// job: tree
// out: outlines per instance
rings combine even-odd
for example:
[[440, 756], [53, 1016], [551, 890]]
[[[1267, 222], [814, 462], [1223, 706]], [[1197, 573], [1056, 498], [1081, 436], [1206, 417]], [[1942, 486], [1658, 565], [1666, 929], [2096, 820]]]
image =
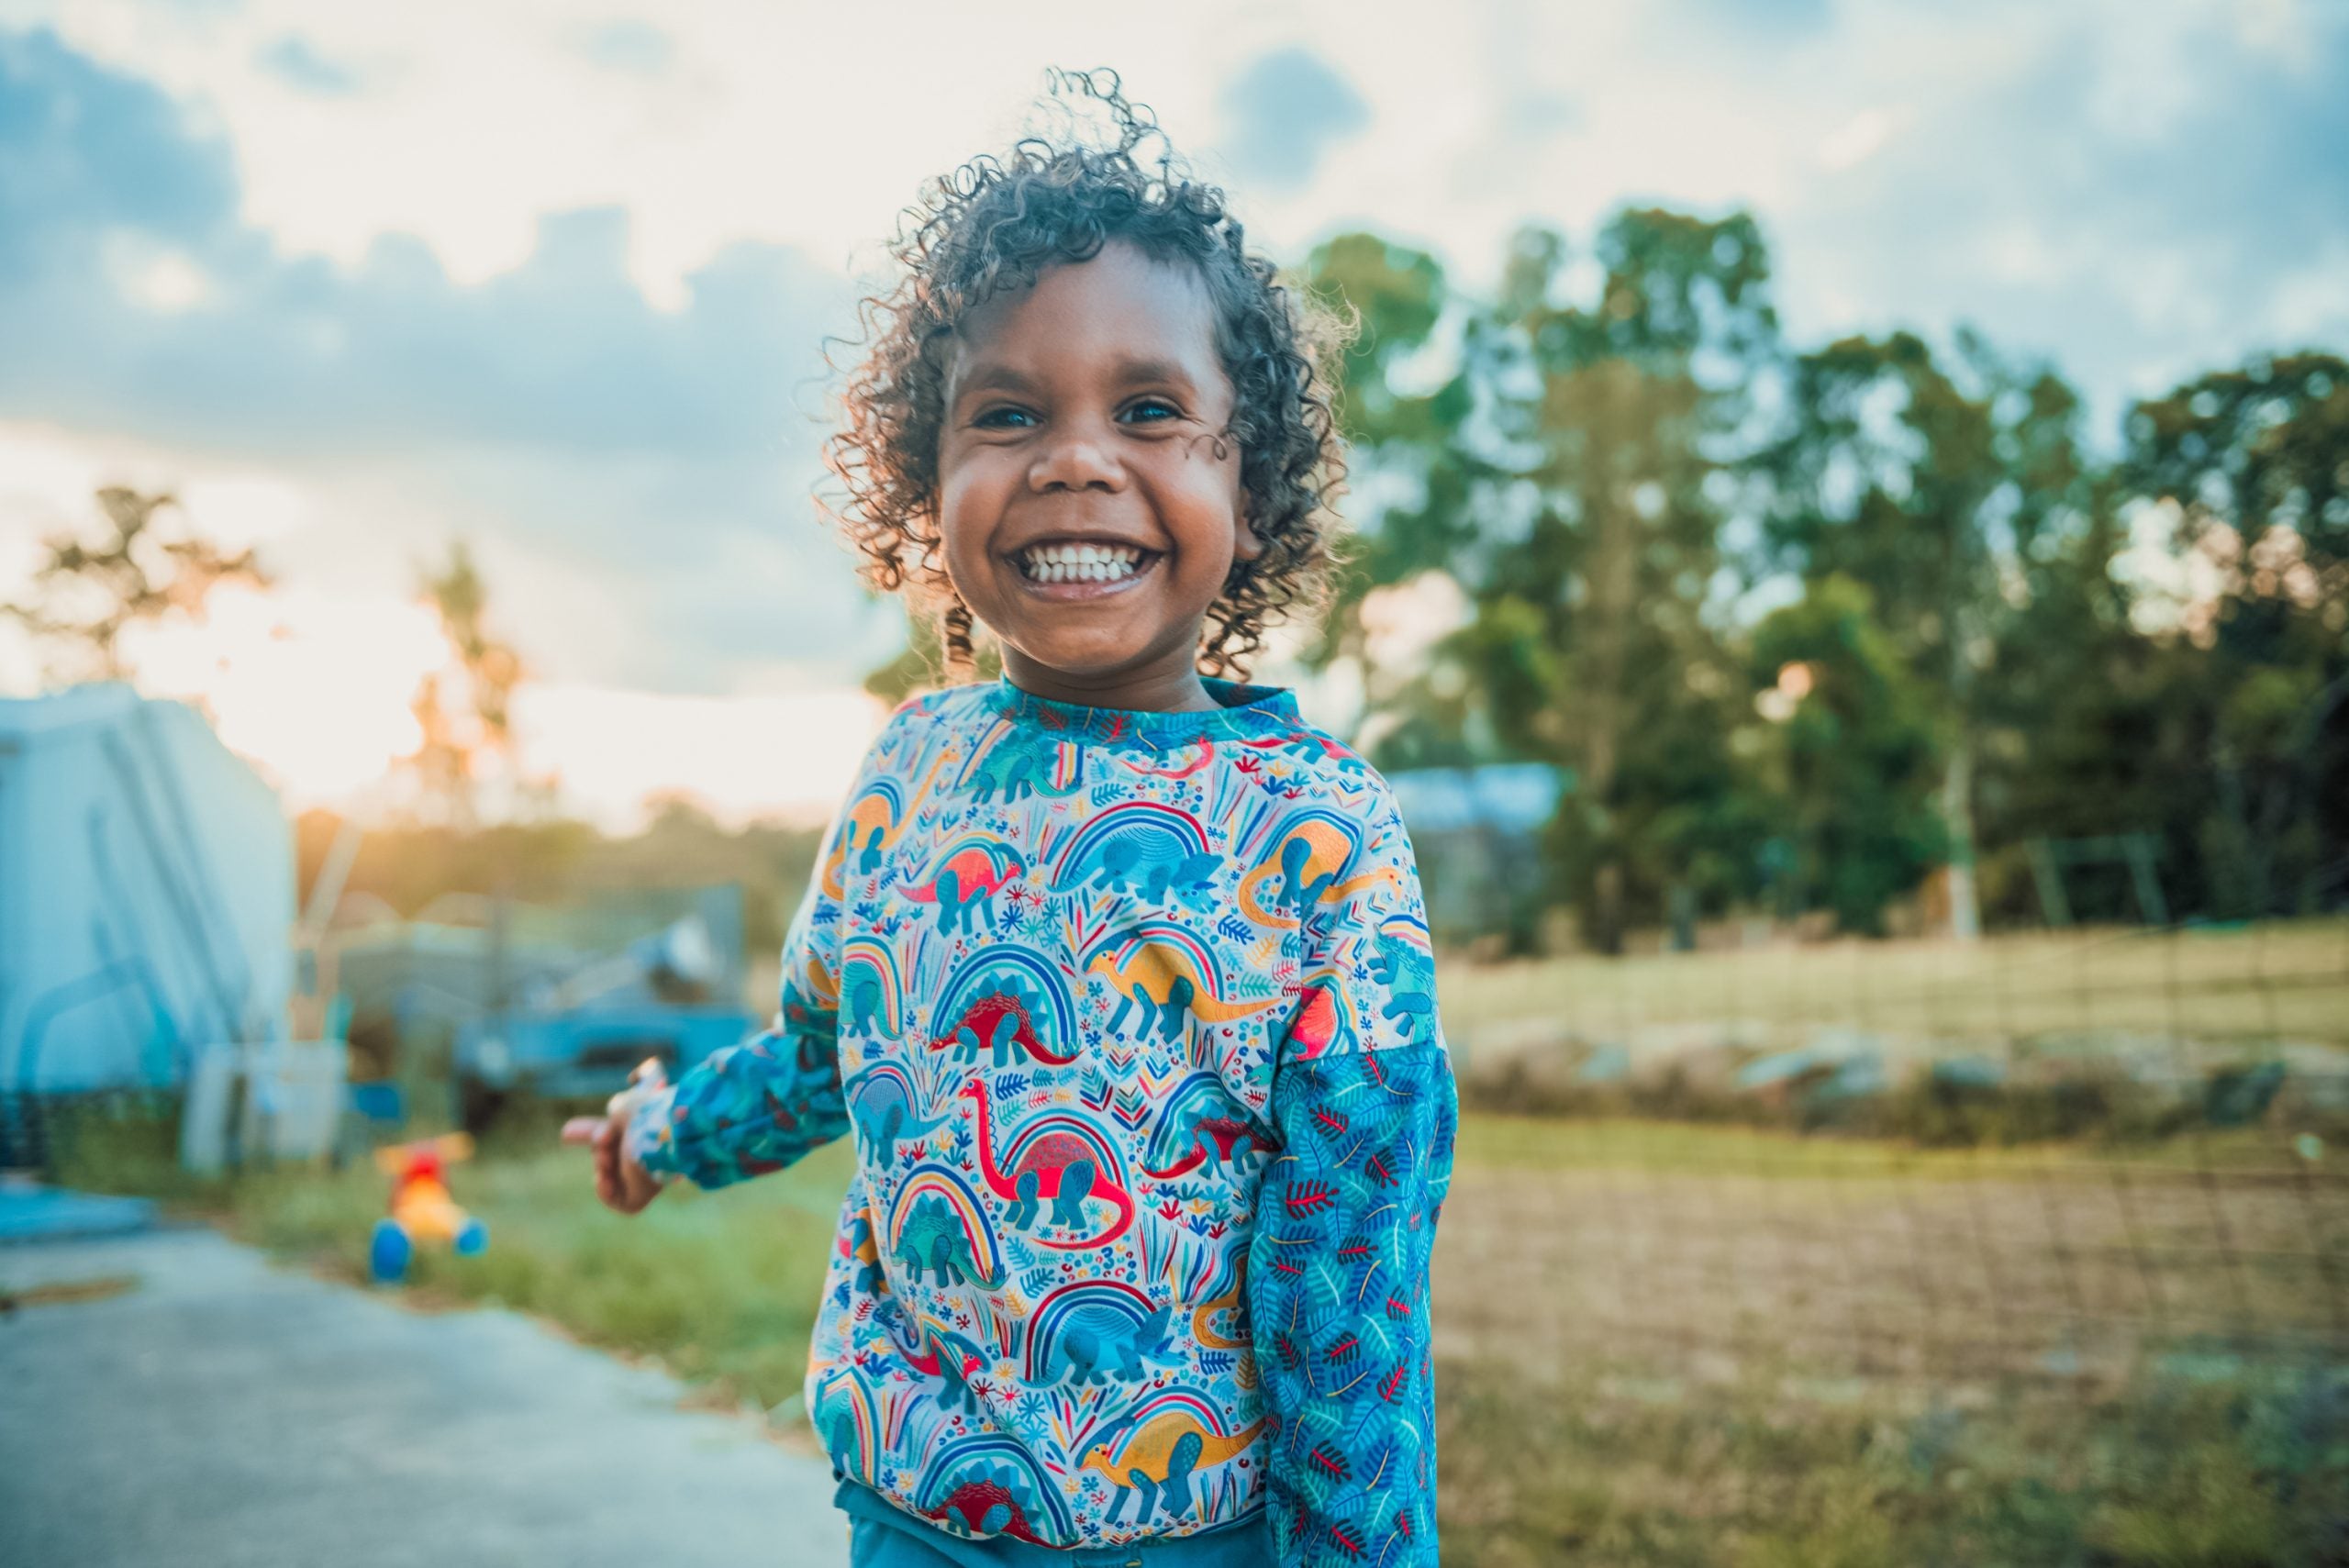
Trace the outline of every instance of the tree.
[[1882, 339], [1848, 338], [1795, 361], [1787, 429], [1762, 460], [1773, 489], [1765, 531], [1779, 560], [1813, 583], [1841, 575], [1869, 588], [1881, 626], [1937, 694], [1943, 765], [1942, 808], [1948, 840], [1953, 934], [1968, 940], [1980, 930], [1975, 880], [1974, 778], [1979, 751], [1981, 677], [1995, 663], [2009, 604], [2006, 592], [2009, 562], [1993, 534], [2027, 528], [2037, 513], [2021, 503], [2041, 491], [2016, 482], [2001, 460], [1994, 366], [1977, 338], [1962, 339], [1976, 384], [1962, 388], [1916, 335], [1900, 331]]
[[2230, 914], [2314, 909], [2349, 850], [2349, 361], [2309, 351], [2207, 374], [2132, 410], [2120, 479], [2124, 497], [2150, 512], [2174, 555], [2192, 568], [2176, 588], [2145, 596], [2143, 616], [2174, 656], [2182, 643], [2199, 651], [2199, 691], [2180, 700], [2198, 714], [2216, 793], [2196, 844], [2218, 910]]
[[[2001, 368], [1977, 341], [1974, 361], [1991, 369], [1993, 450], [2010, 488], [1991, 504], [2009, 539], [2003, 554], [1994, 666], [1974, 687], [1979, 757], [1973, 806], [1981, 855], [1984, 917], [2032, 921], [2045, 917], [2025, 852], [2032, 840], [2087, 838], [2164, 828], [2176, 818], [2196, 819], [2209, 775], [2179, 703], [2191, 681], [2190, 662], [2149, 641], [2132, 623], [2132, 595], [2121, 574], [2129, 537], [2113, 473], [2085, 451], [2079, 396], [2054, 371]], [[2116, 875], [2099, 887], [2075, 888], [2072, 913], [2092, 918], [2132, 918], [2143, 913], [2134, 890]]]
[[445, 568], [418, 568], [418, 593], [434, 606], [451, 651], [453, 665], [424, 675], [409, 705], [423, 734], [419, 746], [402, 763], [453, 826], [469, 830], [478, 820], [477, 782], [488, 759], [495, 758], [510, 778], [517, 769], [510, 709], [513, 693], [528, 672], [515, 651], [486, 630], [487, 588], [462, 540], [452, 540]]
[[1879, 619], [1869, 589], [1849, 577], [1834, 573], [1810, 585], [1803, 601], [1767, 615], [1753, 630], [1752, 661], [1771, 724], [1763, 743], [1752, 748], [1764, 785], [1774, 797], [1771, 817], [1793, 849], [1794, 890], [1801, 902], [1832, 909], [1840, 929], [1868, 935], [1883, 935], [1887, 905], [1913, 889], [1946, 851], [1946, 827], [1934, 800], [1939, 758], [1934, 702], [1929, 684], [1917, 677]]
[[[1557, 765], [1569, 785], [1545, 844], [1554, 896], [1578, 908], [1587, 940], [1605, 951], [1668, 906], [1725, 908], [1789, 889], [1850, 930], [1875, 932], [1934, 865], [1947, 865], [1955, 930], [2036, 911], [2025, 851], [2034, 839], [2158, 831], [2169, 906], [2232, 915], [2328, 906], [2349, 873], [2349, 361], [2310, 350], [2200, 376], [2134, 409], [2118, 464], [2091, 455], [2079, 395], [2051, 365], [2009, 359], [1970, 330], [1942, 348], [1903, 330], [1792, 352], [1778, 336], [1767, 253], [1754, 222], [1650, 210], [1617, 214], [1583, 259], [1547, 228], [1519, 234], [1490, 298], [1462, 291], [1434, 256], [1366, 233], [1342, 235], [1312, 252], [1302, 286], [1342, 307], [1353, 329], [1331, 367], [1349, 448], [1352, 535], [1339, 558], [1335, 606], [1304, 657], [1360, 671], [1367, 712], [1355, 740], [1385, 769], [1533, 758]], [[911, 649], [867, 684], [895, 700], [934, 665], [921, 628]], [[1400, 653], [1391, 606], [1453, 616], [1453, 630]], [[2117, 895], [2093, 914], [2134, 913]]]
[[[1745, 822], [1732, 806], [1726, 704], [1744, 684], [1710, 609], [1720, 573], [1723, 499], [1753, 369], [1773, 354], [1777, 331], [1762, 237], [1744, 214], [1712, 222], [1665, 211], [1630, 211], [1609, 223], [1595, 247], [1603, 283], [1588, 305], [1561, 299], [1567, 243], [1550, 230], [1529, 229], [1513, 242], [1498, 298], [1485, 304], [1446, 299], [1441, 271], [1420, 255], [1352, 236], [1316, 253], [1316, 282], [1353, 297], [1370, 332], [1344, 366], [1348, 423], [1389, 495], [1362, 561], [1366, 584], [1341, 603], [1357, 610], [1367, 590], [1428, 569], [1450, 572], [1474, 605], [1473, 620], [1437, 648], [1431, 671], [1390, 681], [1384, 700], [1407, 709], [1376, 756], [1386, 763], [1407, 738], [1424, 755], [1436, 736], [1491, 753], [1550, 760], [1574, 777], [1552, 840], [1561, 894], [1578, 905], [1593, 945], [1616, 951], [1629, 919], [1656, 913], [1669, 886], [1698, 885], [1717, 904], [1746, 875]], [[1433, 391], [1410, 397], [1395, 385], [1399, 362], [1427, 342], [1448, 307], [1460, 315], [1457, 373]]]
[[1346, 537], [1335, 568], [1332, 607], [1300, 656], [1315, 668], [1347, 660], [1362, 673], [1365, 714], [1361, 738], [1381, 764], [1391, 768], [1467, 764], [1492, 753], [1489, 724], [1464, 665], [1444, 649], [1417, 665], [1382, 658], [1371, 634], [1372, 596], [1403, 588], [1428, 573], [1442, 573], [1464, 595], [1482, 536], [1477, 495], [1498, 473], [1464, 429], [1475, 407], [1480, 368], [1474, 353], [1456, 353], [1433, 385], [1407, 388], [1407, 367], [1428, 350], [1445, 318], [1474, 320], [1474, 306], [1455, 295], [1441, 264], [1429, 253], [1354, 232], [1324, 243], [1309, 257], [1304, 287], [1346, 319], [1344, 349], [1332, 368], [1338, 415], [1349, 445], [1350, 510], [1365, 525]]
[[1667, 887], [1702, 880], [1709, 895], [1727, 892], [1738, 861], [1724, 704], [1740, 684], [1719, 623], [1706, 614], [1721, 565], [1724, 484], [1733, 476], [1753, 370], [1776, 351], [1767, 252], [1755, 223], [1742, 213], [1717, 221], [1647, 209], [1621, 214], [1600, 233], [1596, 256], [1606, 271], [1597, 300], [1587, 307], [1548, 304], [1565, 247], [1541, 234], [1520, 242], [1503, 303], [1516, 306], [1543, 381], [1530, 435], [1542, 454], [1530, 471], [1540, 503], [1528, 551], [1511, 578], [1542, 593], [1559, 659], [1557, 688], [1520, 721], [1555, 728], [1579, 781], [1553, 835], [1567, 890], [1581, 900], [1595, 947], [1614, 952], [1630, 918], [1656, 917]]
[[[200, 621], [207, 595], [224, 581], [242, 581], [263, 588], [273, 582], [250, 549], [229, 555], [192, 531], [177, 499], [169, 493], [146, 494], [114, 485], [95, 493], [110, 532], [92, 544], [66, 531], [43, 541], [46, 558], [33, 573], [37, 596], [31, 604], [0, 604], [0, 611], [17, 620], [58, 655], [44, 661], [45, 677], [54, 684], [129, 678], [120, 642], [128, 628], [178, 611]], [[157, 523], [160, 513], [181, 515], [175, 538]]]

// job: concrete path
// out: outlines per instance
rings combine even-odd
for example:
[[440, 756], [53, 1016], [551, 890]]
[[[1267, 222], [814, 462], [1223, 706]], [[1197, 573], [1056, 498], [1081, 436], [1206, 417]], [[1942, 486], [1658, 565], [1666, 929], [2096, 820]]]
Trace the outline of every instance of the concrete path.
[[0, 1293], [132, 1276], [139, 1283], [117, 1294], [28, 1305], [0, 1318], [0, 1563], [54, 1568], [169, 1564], [173, 1568], [447, 1568], [509, 1564], [545, 1568], [839, 1568], [847, 1555], [827, 1463], [779, 1449], [751, 1418], [681, 1410], [676, 1382], [564, 1341], [529, 1319], [495, 1309], [418, 1315], [380, 1297], [280, 1269], [206, 1229], [171, 1229], [124, 1239], [0, 1248]]

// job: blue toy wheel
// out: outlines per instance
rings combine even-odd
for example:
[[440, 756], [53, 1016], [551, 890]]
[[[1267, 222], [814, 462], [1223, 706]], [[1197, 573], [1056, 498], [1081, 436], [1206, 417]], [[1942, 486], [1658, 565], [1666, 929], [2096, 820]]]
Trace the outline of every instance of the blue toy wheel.
[[475, 1256], [486, 1250], [487, 1233], [484, 1222], [476, 1218], [468, 1218], [453, 1238], [452, 1250], [459, 1256]]
[[369, 1260], [372, 1277], [379, 1284], [395, 1284], [403, 1279], [413, 1251], [409, 1238], [395, 1221], [387, 1218], [378, 1220], [372, 1233]]

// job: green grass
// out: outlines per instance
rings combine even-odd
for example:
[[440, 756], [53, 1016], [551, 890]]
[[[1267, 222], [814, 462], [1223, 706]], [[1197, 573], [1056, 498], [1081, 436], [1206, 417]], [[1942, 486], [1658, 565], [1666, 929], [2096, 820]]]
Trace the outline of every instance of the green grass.
[[1438, 1368], [1445, 1560], [1491, 1568], [1524, 1568], [1563, 1562], [1668, 1568], [1872, 1568], [1883, 1564], [2079, 1565], [2083, 1568], [2239, 1568], [2338, 1563], [2349, 1547], [2349, 1376], [2286, 1372], [2222, 1385], [2146, 1379], [2115, 1397], [2088, 1400], [2049, 1389], [1919, 1406], [1881, 1396], [1831, 1403], [1792, 1401], [1762, 1378], [1728, 1390], [1656, 1389], [1592, 1372], [1539, 1384], [1508, 1368], [1453, 1365]]

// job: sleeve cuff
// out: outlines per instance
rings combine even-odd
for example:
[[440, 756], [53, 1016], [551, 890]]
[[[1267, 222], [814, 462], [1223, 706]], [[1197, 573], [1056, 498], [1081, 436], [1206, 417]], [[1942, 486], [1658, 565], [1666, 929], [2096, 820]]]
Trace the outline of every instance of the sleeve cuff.
[[674, 1118], [675, 1084], [666, 1084], [645, 1097], [631, 1108], [622, 1138], [622, 1151], [665, 1184], [675, 1180], [683, 1174], [676, 1142], [671, 1132]]

